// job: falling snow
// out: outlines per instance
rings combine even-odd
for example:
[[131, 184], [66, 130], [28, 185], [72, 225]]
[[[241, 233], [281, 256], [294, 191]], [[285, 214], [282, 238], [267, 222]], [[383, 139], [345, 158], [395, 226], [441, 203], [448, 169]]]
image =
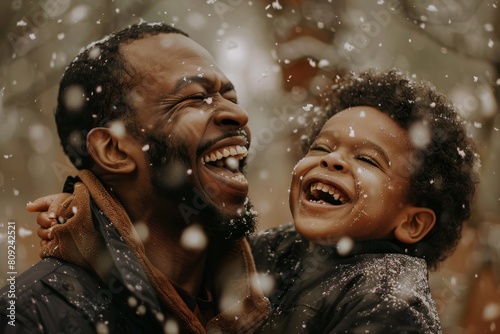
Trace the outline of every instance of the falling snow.
[[[478, 198], [484, 210], [475, 213], [477, 239], [467, 245], [480, 244], [481, 248], [472, 248], [462, 260], [463, 265], [443, 288], [442, 282], [448, 267], [434, 273], [436, 281], [431, 283], [431, 290], [437, 297], [454, 295], [454, 302], [439, 300], [440, 311], [453, 330], [463, 330], [461, 320], [454, 320], [453, 315], [466, 308], [466, 299], [474, 285], [462, 281], [465, 276], [478, 282], [482, 274], [471, 269], [470, 263], [487, 262], [496, 265], [498, 248], [494, 242], [489, 247], [485, 235], [493, 235], [499, 221], [498, 166], [494, 157], [498, 157], [498, 90], [500, 79], [495, 71], [499, 62], [498, 5], [493, 2], [480, 3], [478, 8], [470, 9], [468, 1], [456, 2], [451, 6], [438, 2], [415, 3], [408, 12], [388, 1], [378, 0], [374, 3], [352, 2], [347, 6], [333, 6], [334, 1], [300, 1], [292, 8], [287, 1], [272, 0], [262, 3], [250, 1], [205, 0], [201, 6], [180, 2], [155, 3], [146, 0], [141, 7], [129, 2], [117, 3], [106, 9], [83, 2], [57, 1], [58, 6], [47, 6], [51, 1], [17, 1], [10, 1], [14, 15], [7, 26], [1, 79], [0, 110], [0, 146], [2, 153], [0, 176], [0, 244], [5, 241], [6, 219], [14, 218], [18, 221], [17, 234], [19, 273], [37, 260], [37, 251], [35, 214], [25, 212], [24, 203], [41, 195], [59, 191], [67, 176], [76, 175], [76, 170], [62, 152], [54, 122], [58, 82], [64, 69], [82, 46], [80, 41], [101, 38], [112, 27], [148, 20], [163, 21], [185, 30], [214, 56], [215, 61], [234, 84], [242, 107], [248, 111], [255, 157], [249, 164], [248, 177], [254, 205], [261, 214], [260, 228], [282, 224], [290, 220], [287, 198], [290, 172], [300, 155], [295, 144], [296, 139], [308, 139], [303, 133], [310, 120], [303, 116], [315, 113], [323, 107], [317, 100], [326, 96], [324, 90], [339, 67], [353, 72], [368, 67], [383, 68], [390, 66], [413, 70], [449, 93], [459, 86], [456, 103], [473, 138], [478, 141], [484, 168]], [[75, 85], [63, 92], [61, 97], [66, 108], [79, 113], [89, 98], [81, 87]], [[477, 311], [492, 333], [499, 330], [500, 302], [484, 302]], [[207, 246], [207, 237], [200, 228], [188, 226], [182, 236], [185, 249], [202, 250]], [[428, 124], [419, 122], [409, 125], [409, 139], [416, 148], [424, 148], [431, 142]], [[166, 184], [177, 185], [187, 179], [195, 180], [199, 169], [173, 165], [165, 179]], [[140, 221], [134, 223], [134, 237], [144, 243], [155, 233]], [[277, 281], [261, 273], [251, 280], [266, 292], [272, 291]], [[344, 255], [352, 251], [353, 241], [345, 236], [336, 245], [338, 254]], [[105, 98], [110, 88], [95, 81], [95, 88], [86, 91], [93, 96]], [[126, 134], [125, 123], [118, 121], [106, 125], [120, 139]], [[164, 319], [164, 332], [170, 334], [183, 332], [174, 319]], [[98, 60], [103, 56], [96, 42], [86, 46], [90, 58]], [[403, 294], [411, 290], [406, 279], [413, 279], [416, 274], [406, 272], [399, 278]], [[328, 281], [320, 295], [328, 298], [341, 282]], [[140, 301], [130, 296], [126, 303], [138, 313], [146, 312]], [[240, 169], [239, 159], [227, 158], [223, 166], [234, 172]], [[200, 78], [209, 77], [210, 69], [197, 63], [194, 68]], [[104, 334], [110, 331], [110, 322], [96, 322], [96, 332]], [[259, 137], [263, 128], [273, 135], [264, 145]], [[83, 145], [85, 135], [71, 133], [70, 140]], [[466, 158], [464, 147], [457, 147], [455, 157]], [[206, 97], [204, 103], [216, 108], [213, 97]], [[429, 184], [439, 188], [440, 180], [427, 178]], [[142, 152], [150, 151], [150, 144], [141, 142]], [[81, 212], [76, 205], [68, 209], [75, 215]], [[91, 118], [100, 120], [98, 111], [92, 110]], [[441, 108], [434, 101], [424, 108]], [[348, 136], [355, 137], [354, 130], [350, 127]], [[393, 295], [386, 300], [398, 304]], [[67, 223], [64, 217], [58, 217], [59, 223]], [[23, 228], [20, 222], [32, 222]], [[150, 129], [143, 123], [143, 132]], [[374, 278], [380, 273], [370, 272]]]
[[429, 128], [426, 124], [422, 122], [417, 122], [419, 123], [415, 123], [410, 127], [409, 132], [409, 136], [411, 141], [415, 147], [420, 148], [424, 148], [430, 143], [431, 137]]
[[188, 250], [195, 251], [202, 251], [207, 245], [208, 240], [206, 235], [202, 228], [198, 225], [191, 225], [186, 228], [182, 234], [180, 242], [183, 247]]
[[113, 134], [118, 138], [124, 138], [126, 134], [126, 129], [124, 123], [121, 121], [113, 121], [110, 126], [110, 128]]
[[463, 158], [465, 158], [465, 152], [461, 149], [458, 147], [457, 146], [457, 151], [459, 155]]
[[338, 241], [337, 246], [337, 251], [340, 255], [344, 256], [350, 253], [354, 244], [352, 239], [348, 237], [343, 237]]
[[438, 10], [435, 5], [428, 5], [427, 10], [430, 12], [437, 12]]
[[313, 105], [312, 104], [308, 104], [304, 106], [303, 105], [302, 109], [307, 112], [308, 111], [310, 111], [313, 107]]

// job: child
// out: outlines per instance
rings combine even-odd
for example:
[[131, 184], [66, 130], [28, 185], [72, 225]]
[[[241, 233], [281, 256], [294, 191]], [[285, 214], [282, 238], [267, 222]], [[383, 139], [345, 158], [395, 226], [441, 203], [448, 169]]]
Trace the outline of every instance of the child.
[[427, 269], [433, 269], [452, 252], [459, 240], [463, 223], [470, 217], [471, 205], [477, 181], [476, 164], [477, 158], [463, 125], [449, 101], [426, 82], [417, 82], [394, 70], [379, 74], [370, 72], [338, 78], [326, 100], [329, 104], [325, 111], [312, 114], [304, 140], [305, 156], [294, 168], [290, 190], [290, 206], [295, 226], [287, 225], [261, 232], [251, 240], [256, 267], [275, 281], [274, 290], [268, 295], [275, 310], [261, 329], [262, 333], [441, 333], [441, 328], [428, 283]]
[[311, 116], [308, 135], [304, 136], [305, 156], [293, 169], [289, 200], [295, 228], [289, 225], [262, 232], [251, 240], [256, 267], [274, 279], [275, 287], [270, 297], [274, 310], [261, 332], [271, 333], [441, 333], [440, 324], [428, 285], [427, 268], [433, 269], [452, 252], [460, 237], [462, 225], [469, 217], [477, 178], [475, 153], [461, 121], [448, 100], [427, 83], [414, 81], [395, 71], [379, 74], [369, 72], [338, 79], [327, 99], [329, 106], [326, 111]]

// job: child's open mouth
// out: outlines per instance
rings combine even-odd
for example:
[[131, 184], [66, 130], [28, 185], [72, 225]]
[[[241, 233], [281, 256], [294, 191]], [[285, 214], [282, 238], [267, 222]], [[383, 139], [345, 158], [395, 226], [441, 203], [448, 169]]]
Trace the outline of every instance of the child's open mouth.
[[332, 205], [336, 206], [345, 204], [349, 202], [349, 198], [339, 189], [332, 185], [318, 182], [311, 183], [306, 192], [306, 197], [308, 201], [314, 202], [319, 204]]

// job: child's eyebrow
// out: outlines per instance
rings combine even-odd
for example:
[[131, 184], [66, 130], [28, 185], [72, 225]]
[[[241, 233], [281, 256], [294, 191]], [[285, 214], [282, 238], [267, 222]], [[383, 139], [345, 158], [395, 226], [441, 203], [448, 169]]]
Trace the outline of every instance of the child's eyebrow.
[[[385, 150], [379, 145], [368, 139], [364, 138], [363, 139], [359, 139], [359, 140], [363, 145], [363, 146], [373, 150], [380, 155], [385, 162], [390, 166], [391, 164], [391, 160]], [[336, 138], [335, 131], [325, 131], [321, 133], [320, 133], [312, 143], [316, 143], [321, 140], [325, 140], [329, 142], [332, 142], [331, 138]], [[334, 141], [333, 141], [336, 145], [338, 143]]]
[[365, 145], [377, 152], [379, 154], [380, 154], [383, 159], [390, 167], [391, 163], [391, 160], [383, 148], [371, 141], [367, 141], [363, 143]]

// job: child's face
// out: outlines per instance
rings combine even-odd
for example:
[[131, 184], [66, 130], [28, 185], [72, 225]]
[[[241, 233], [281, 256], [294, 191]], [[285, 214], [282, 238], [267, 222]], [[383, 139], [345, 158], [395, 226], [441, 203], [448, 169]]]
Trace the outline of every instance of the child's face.
[[315, 244], [331, 244], [346, 236], [356, 241], [375, 239], [393, 239], [393, 232], [396, 226], [404, 220], [405, 210], [409, 206], [406, 200], [409, 182], [407, 169], [411, 148], [408, 133], [387, 115], [372, 107], [355, 107], [339, 113], [327, 121], [306, 155], [296, 166], [292, 178], [290, 197], [290, 206], [296, 228], [299, 233]]

